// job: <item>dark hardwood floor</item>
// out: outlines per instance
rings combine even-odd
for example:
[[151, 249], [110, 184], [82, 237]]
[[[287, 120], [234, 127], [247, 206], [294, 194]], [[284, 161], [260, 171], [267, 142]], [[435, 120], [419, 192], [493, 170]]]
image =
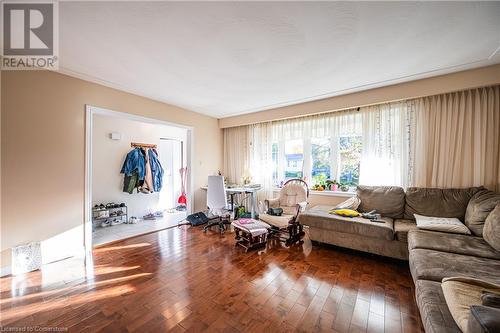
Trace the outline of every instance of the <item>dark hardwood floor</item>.
[[66, 329], [70, 332], [162, 332], [166, 331], [183, 332], [221, 331], [234, 332], [423, 332], [414, 298], [414, 287], [406, 263], [334, 248], [312, 246], [307, 238], [304, 243], [287, 248], [278, 243], [268, 245], [267, 249], [244, 253], [240, 247], [234, 247], [234, 233], [219, 236], [216, 232], [204, 234], [199, 228], [179, 229], [175, 228], [119, 242], [94, 250], [94, 265], [85, 271], [79, 260], [73, 259], [47, 265], [42, 270], [17, 277], [1, 278], [1, 327], [39, 326]]

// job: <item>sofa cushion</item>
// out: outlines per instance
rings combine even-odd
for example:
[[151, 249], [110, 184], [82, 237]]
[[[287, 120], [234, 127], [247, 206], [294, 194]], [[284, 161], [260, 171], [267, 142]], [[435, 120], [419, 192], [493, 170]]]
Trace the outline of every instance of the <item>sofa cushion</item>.
[[449, 310], [444, 297], [440, 282], [425, 280], [417, 280], [415, 283], [416, 295], [416, 299], [423, 325], [426, 333], [457, 333], [462, 332], [456, 324]]
[[486, 219], [483, 231], [483, 236], [486, 241], [490, 245], [498, 251], [500, 251], [500, 204], [498, 204], [492, 212], [488, 216]]
[[409, 250], [418, 249], [425, 249], [473, 256], [498, 260], [500, 260], [500, 252], [491, 247], [483, 238], [473, 236], [457, 234], [451, 234], [420, 230], [411, 230], [408, 235], [408, 244]]
[[472, 233], [478, 236], [482, 236], [484, 223], [487, 217], [490, 213], [500, 201], [500, 194], [486, 189], [482, 189], [473, 196], [469, 202], [466, 210], [465, 219], [465, 223], [468, 228], [472, 231]]
[[481, 295], [483, 291], [496, 292], [500, 292], [500, 285], [492, 284], [476, 279], [462, 278], [457, 278], [454, 277], [443, 279], [442, 284], [443, 293], [449, 310], [458, 326], [466, 333], [467, 329], [470, 309], [471, 305], [481, 305]]
[[394, 228], [395, 236], [396, 240], [404, 242], [408, 242], [408, 232], [411, 230], [416, 230], [417, 228], [416, 224], [414, 220], [404, 219], [395, 219], [394, 222]]
[[470, 230], [457, 218], [435, 217], [424, 216], [417, 214], [413, 214], [416, 220], [417, 228], [419, 229], [435, 231], [458, 234], [471, 234]]
[[396, 218], [401, 218], [403, 217], [405, 201], [405, 194], [403, 188], [390, 186], [357, 186], [357, 195], [361, 201], [358, 209], [363, 212], [368, 212], [372, 210], [376, 210], [380, 214], [385, 217]]
[[359, 217], [350, 218], [327, 213], [334, 207], [320, 205], [311, 208], [299, 215], [299, 222], [305, 225], [323, 229], [345, 233], [362, 235], [364, 236], [389, 240], [394, 240], [393, 221], [391, 218], [380, 218], [384, 221], [383, 223], [375, 222]]
[[465, 213], [468, 204], [473, 195], [483, 188], [476, 187], [472, 188], [456, 189], [422, 188], [411, 187], [406, 190], [406, 200], [404, 216], [405, 219], [414, 219], [414, 214], [437, 217], [454, 217], [464, 221]]
[[500, 283], [500, 261], [496, 260], [471, 256], [424, 249], [414, 249], [409, 252], [410, 270], [414, 280], [423, 279], [436, 281], [440, 281], [446, 277], [467, 277], [481, 279], [493, 283]]

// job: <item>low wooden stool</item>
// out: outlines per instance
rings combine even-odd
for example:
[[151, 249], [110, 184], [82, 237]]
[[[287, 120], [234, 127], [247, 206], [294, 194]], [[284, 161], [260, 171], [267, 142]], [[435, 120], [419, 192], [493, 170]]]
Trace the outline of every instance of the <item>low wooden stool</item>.
[[235, 230], [235, 239], [237, 240], [236, 245], [239, 245], [245, 248], [245, 252], [252, 249], [265, 245], [267, 241], [268, 231], [271, 227], [266, 223], [255, 219], [241, 218], [241, 219], [232, 221], [232, 225]]

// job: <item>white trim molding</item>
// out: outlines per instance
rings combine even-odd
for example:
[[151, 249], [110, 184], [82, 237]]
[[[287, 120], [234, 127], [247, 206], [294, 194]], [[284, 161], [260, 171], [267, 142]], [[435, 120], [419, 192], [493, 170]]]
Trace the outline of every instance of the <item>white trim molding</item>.
[[[88, 268], [93, 261], [92, 254], [92, 207], [92, 147], [93, 115], [101, 115], [131, 120], [146, 123], [171, 126], [181, 128], [187, 130], [186, 155], [186, 162], [188, 170], [192, 170], [193, 157], [193, 148], [192, 150], [194, 131], [193, 127], [169, 122], [165, 121], [107, 109], [89, 105], [85, 105], [85, 113], [86, 111], [85, 122], [85, 192], [84, 215], [84, 234], [85, 264]], [[192, 212], [193, 206], [193, 175], [191, 171], [188, 175], [188, 194], [187, 213]]]

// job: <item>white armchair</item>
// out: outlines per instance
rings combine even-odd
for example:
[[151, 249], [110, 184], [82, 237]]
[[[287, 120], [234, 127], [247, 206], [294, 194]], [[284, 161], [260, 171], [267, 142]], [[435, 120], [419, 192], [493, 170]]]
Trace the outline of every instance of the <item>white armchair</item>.
[[[273, 233], [276, 234], [287, 243], [292, 243], [298, 241], [304, 235], [303, 226], [299, 223], [298, 218], [299, 214], [305, 210], [307, 206], [307, 200], [309, 193], [308, 185], [301, 179], [291, 179], [286, 182], [281, 190], [278, 198], [264, 200], [266, 213], [260, 215], [259, 219], [271, 225]], [[283, 209], [283, 214], [278, 216], [267, 214], [268, 208], [279, 208]]]

